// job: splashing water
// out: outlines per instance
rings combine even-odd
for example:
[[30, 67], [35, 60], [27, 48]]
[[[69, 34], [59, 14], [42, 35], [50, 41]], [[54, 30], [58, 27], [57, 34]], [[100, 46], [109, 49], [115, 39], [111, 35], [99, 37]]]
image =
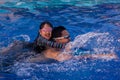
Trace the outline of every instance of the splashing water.
[[[120, 36], [120, 14], [120, 1], [118, 0], [91, 0], [84, 1], [82, 0], [6, 0], [2, 1], [2, 0], [0, 2], [0, 51], [1, 49], [5, 51], [9, 50], [6, 48], [11, 48], [11, 46], [14, 46], [15, 50], [14, 49], [10, 50], [11, 55], [3, 57], [4, 56], [0, 54], [0, 63], [5, 62], [1, 59], [9, 57], [8, 60], [11, 60], [12, 56], [14, 58], [15, 54], [20, 53], [19, 57], [23, 59], [23, 60], [26, 59], [27, 54], [31, 55], [32, 53], [31, 51], [27, 50], [22, 50], [23, 46], [23, 44], [14, 45], [13, 41], [15, 40], [26, 41], [33, 41], [37, 35], [36, 36], [40, 22], [47, 20], [51, 22], [54, 26], [63, 25], [67, 28], [71, 35], [73, 41], [70, 43], [72, 43], [72, 47], [73, 55], [92, 54], [96, 53], [97, 54], [101, 54], [106, 53], [104, 54], [115, 53], [119, 58], [120, 54], [120, 51], [119, 53], [120, 47], [119, 48], [120, 42], [119, 43]], [[8, 76], [9, 73], [13, 78], [17, 80], [89, 80], [100, 80], [98, 79], [105, 80], [115, 80], [113, 79], [119, 80], [120, 78], [120, 64], [120, 60], [114, 60], [114, 59], [103, 56], [103, 58], [107, 58], [109, 60], [90, 60], [78, 59], [76, 60], [72, 59], [64, 62], [50, 63], [43, 64], [39, 63], [30, 63], [15, 61], [14, 62], [11, 66], [7, 66], [7, 67], [0, 64], [0, 76], [2, 75], [2, 78], [0, 77], [0, 79], [4, 80], [6, 78], [9, 80], [13, 79]], [[4, 74], [2, 73], [7, 72], [8, 74]], [[11, 75], [14, 74], [16, 75]]]
[[[86, 48], [87, 50], [88, 48], [89, 53], [114, 53], [115, 51], [114, 52], [115, 47], [116, 46], [112, 43], [115, 42], [114, 38], [112, 36], [111, 37], [109, 33], [100, 33], [90, 32], [88, 33], [87, 33], [83, 35], [79, 35], [76, 37], [75, 38], [75, 39], [72, 43], [72, 48], [73, 52], [72, 50], [73, 53], [79, 52], [76, 54], [79, 54], [80, 47], [81, 48], [85, 50]], [[90, 51], [89, 50], [92, 50], [92, 52]], [[84, 53], [83, 51], [82, 53]]]
[[22, 34], [18, 36], [14, 36], [13, 39], [15, 40], [24, 41], [28, 42], [26, 41], [30, 41], [30, 37], [27, 35]]

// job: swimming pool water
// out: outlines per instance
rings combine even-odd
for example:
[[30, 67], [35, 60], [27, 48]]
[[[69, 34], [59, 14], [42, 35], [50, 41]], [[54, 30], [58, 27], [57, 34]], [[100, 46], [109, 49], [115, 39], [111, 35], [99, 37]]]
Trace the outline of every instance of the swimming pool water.
[[[91, 54], [96, 53], [115, 53], [119, 58], [120, 56], [120, 51], [119, 53], [120, 45], [120, 1], [118, 0], [84, 0], [49, 0], [5, 0], [1, 0], [0, 3], [0, 50], [4, 49], [6, 51], [6, 47], [11, 45], [10, 44], [15, 40], [26, 41], [32, 42], [35, 38], [37, 35], [39, 25], [42, 21], [46, 20], [50, 21], [54, 26], [64, 25], [68, 30], [72, 38], [72, 42], [74, 43], [73, 50], [73, 55]], [[50, 63], [43, 64], [35, 63], [16, 62], [12, 65], [7, 67], [4, 67], [1, 63], [0, 66], [0, 79], [7, 80], [41, 80], [119, 80], [120, 76], [120, 60], [113, 60], [109, 59], [105, 60], [76, 60], [72, 59], [64, 62]], [[4, 62], [2, 61], [3, 57], [4, 56], [0, 55], [0, 63]], [[16, 51], [12, 53], [17, 53], [17, 51]]]

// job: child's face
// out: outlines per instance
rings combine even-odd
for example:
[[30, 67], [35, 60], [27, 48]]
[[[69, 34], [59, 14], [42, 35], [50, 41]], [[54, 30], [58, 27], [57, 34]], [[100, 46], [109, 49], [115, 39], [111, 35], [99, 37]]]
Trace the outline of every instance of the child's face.
[[48, 39], [48, 41], [51, 37], [52, 29], [48, 24], [45, 24], [43, 28], [39, 30], [40, 35], [46, 39]]

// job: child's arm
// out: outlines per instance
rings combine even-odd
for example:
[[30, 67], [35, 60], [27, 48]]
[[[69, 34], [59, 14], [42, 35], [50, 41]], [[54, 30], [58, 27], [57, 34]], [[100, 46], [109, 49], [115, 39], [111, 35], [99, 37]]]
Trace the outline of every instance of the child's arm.
[[47, 46], [54, 48], [65, 48], [65, 46], [66, 44], [59, 43], [52, 41], [50, 41], [40, 36], [39, 36], [37, 40], [37, 45], [38, 45], [42, 46], [40, 45]]

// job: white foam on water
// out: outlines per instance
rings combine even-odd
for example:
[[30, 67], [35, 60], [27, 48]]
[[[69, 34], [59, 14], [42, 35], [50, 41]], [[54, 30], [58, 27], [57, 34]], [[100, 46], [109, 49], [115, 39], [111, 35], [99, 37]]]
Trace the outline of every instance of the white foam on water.
[[26, 2], [19, 2], [15, 5], [19, 6], [25, 3]]
[[73, 63], [70, 61], [68, 62], [64, 63], [66, 64], [62, 63], [58, 63], [44, 64], [30, 63], [19, 63], [19, 62], [13, 65], [15, 66], [11, 67], [14, 68], [11, 70], [19, 76], [24, 77], [24, 76], [26, 77], [30, 77], [34, 74], [32, 73], [37, 73], [38, 71], [39, 74], [46, 75], [50, 72], [52, 71], [57, 72], [65, 72], [70, 70], [71, 71], [78, 70], [75, 66], [83, 64], [78, 62], [79, 63]]
[[20, 34], [22, 35], [14, 36], [13, 39], [15, 40], [19, 40], [26, 41], [30, 41], [30, 37], [29, 36], [25, 34]]
[[[84, 46], [84, 44], [90, 40], [90, 39], [95, 37], [100, 36], [108, 35], [108, 33], [98, 33], [90, 32], [88, 33], [83, 35], [79, 35], [76, 37], [75, 38], [75, 39], [72, 44], [72, 46], [80, 47]], [[79, 45], [78, 46], [78, 44], [79, 44]]]
[[13, 66], [17, 66], [13, 68], [17, 68], [13, 70], [15, 70], [17, 75], [20, 76], [31, 76], [31, 72], [33, 71], [33, 68], [29, 66], [31, 65], [23, 63], [19, 64], [21, 63], [17, 63]]
[[120, 39], [118, 39], [118, 42], [120, 42]]
[[73, 52], [77, 52], [75, 51], [81, 49], [79, 48], [84, 48], [92, 50], [94, 53], [114, 53], [115, 47], [115, 45], [113, 45], [114, 40], [113, 36], [111, 36], [108, 32], [104, 33], [89, 32], [88, 33], [81, 35], [77, 35], [79, 36], [75, 37], [74, 41], [71, 42], [71, 44]]
[[92, 54], [92, 57], [98, 59], [107, 60], [107, 61], [115, 59], [113, 60], [115, 60], [119, 59], [118, 58], [116, 54]]

